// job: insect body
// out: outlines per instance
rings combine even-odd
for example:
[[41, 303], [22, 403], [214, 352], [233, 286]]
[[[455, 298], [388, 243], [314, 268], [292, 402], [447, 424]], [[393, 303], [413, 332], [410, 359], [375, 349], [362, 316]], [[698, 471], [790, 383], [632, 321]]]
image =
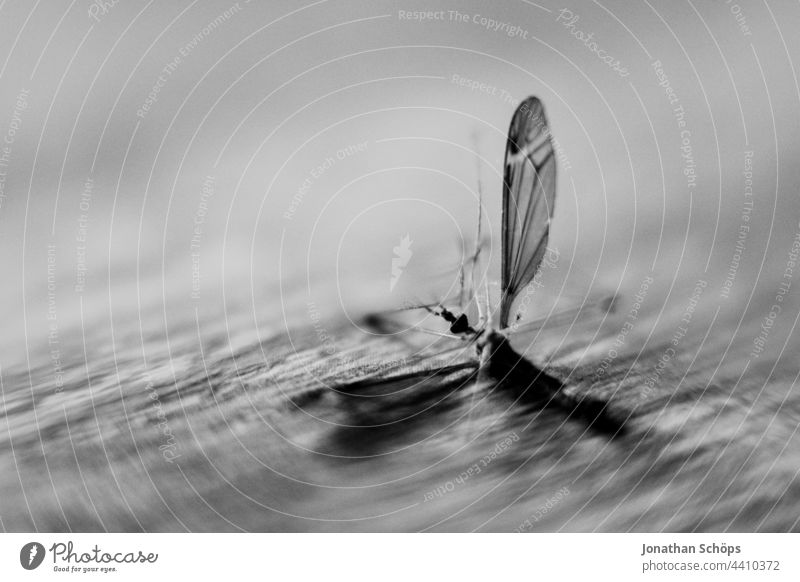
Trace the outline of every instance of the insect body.
[[[554, 208], [556, 181], [555, 156], [543, 107], [538, 98], [532, 96], [521, 103], [513, 115], [509, 129], [505, 154], [502, 205], [502, 277], [499, 307], [493, 310], [487, 292], [485, 317], [481, 314], [482, 324], [476, 328], [469, 324], [466, 314], [457, 315], [443, 306], [427, 307], [428, 311], [443, 318], [450, 324], [450, 333], [475, 342], [480, 358], [481, 367], [486, 368], [495, 354], [500, 354], [505, 343], [512, 304], [521, 291], [533, 280], [546, 252], [550, 223]], [[473, 268], [479, 254], [479, 249], [475, 249]]]
[[[479, 210], [476, 250], [466, 263], [471, 264], [472, 277], [465, 277], [466, 264], [461, 266], [459, 309], [445, 307], [442, 303], [414, 306], [409, 309], [423, 309], [449, 323], [448, 333], [412, 326], [414, 330], [464, 341], [475, 346], [478, 378], [495, 382], [505, 382], [526, 397], [556, 405], [590, 421], [594, 427], [613, 434], [621, 433], [622, 424], [606, 413], [607, 403], [587, 396], [579, 397], [565, 393], [561, 382], [550, 376], [517, 353], [509, 344], [509, 336], [515, 332], [543, 326], [545, 319], [519, 324], [517, 316], [510, 324], [512, 307], [518, 296], [534, 279], [545, 257], [556, 195], [556, 164], [549, 126], [540, 100], [532, 95], [518, 106], [511, 120], [506, 143], [502, 195], [502, 230], [501, 277], [498, 301], [493, 305], [490, 299], [489, 286], [485, 282], [482, 300], [476, 293], [474, 275], [481, 251], [481, 215]], [[586, 302], [578, 309], [568, 310], [547, 318], [548, 322], [569, 322], [586, 313], [607, 313], [613, 305], [614, 297], [605, 297], [597, 300]], [[469, 322], [464, 304], [465, 295], [471, 297], [478, 309], [479, 320], [476, 325]], [[466, 295], [463, 290], [469, 279], [472, 288]]]

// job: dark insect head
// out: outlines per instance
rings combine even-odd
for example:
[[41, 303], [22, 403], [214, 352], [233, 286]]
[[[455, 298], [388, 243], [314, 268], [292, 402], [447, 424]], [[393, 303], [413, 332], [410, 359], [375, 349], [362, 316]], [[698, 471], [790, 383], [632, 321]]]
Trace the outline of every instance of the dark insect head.
[[432, 309], [428, 309], [429, 312], [442, 318], [446, 321], [451, 324], [449, 329], [450, 333], [457, 335], [465, 334], [472, 335], [476, 333], [475, 329], [470, 326], [466, 314], [462, 313], [458, 316], [443, 306], [439, 305]]

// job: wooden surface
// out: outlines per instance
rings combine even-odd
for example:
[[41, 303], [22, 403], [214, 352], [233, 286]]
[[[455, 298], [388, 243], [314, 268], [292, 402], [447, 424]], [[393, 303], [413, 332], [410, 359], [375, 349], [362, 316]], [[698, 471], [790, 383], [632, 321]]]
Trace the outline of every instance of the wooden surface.
[[563, 407], [549, 407], [529, 398], [538, 388], [475, 382], [473, 348], [451, 350], [457, 342], [415, 333], [379, 337], [356, 330], [348, 321], [325, 329], [336, 339], [335, 348], [321, 342], [314, 326], [294, 326], [287, 331], [232, 334], [235, 319], [199, 330], [191, 321], [174, 329], [166, 346], [155, 322], [143, 336], [150, 349], [143, 367], [136, 337], [117, 334], [113, 344], [89, 333], [88, 367], [77, 354], [64, 354], [63, 388], [56, 390], [48, 360], [27, 370], [4, 371], [2, 450], [0, 513], [5, 530], [288, 531], [630, 531], [798, 531], [799, 401], [794, 385], [792, 334], [752, 361], [747, 359], [761, 318], [742, 322], [734, 340], [720, 331], [734, 327], [707, 309], [698, 311], [666, 366], [657, 366], [671, 347], [679, 317], [641, 316], [619, 350], [610, 353], [629, 313], [629, 299], [607, 318], [560, 325], [513, 337], [514, 348], [564, 383], [565, 394], [605, 399], [614, 414], [626, 419], [626, 434], [612, 438], [593, 429]]

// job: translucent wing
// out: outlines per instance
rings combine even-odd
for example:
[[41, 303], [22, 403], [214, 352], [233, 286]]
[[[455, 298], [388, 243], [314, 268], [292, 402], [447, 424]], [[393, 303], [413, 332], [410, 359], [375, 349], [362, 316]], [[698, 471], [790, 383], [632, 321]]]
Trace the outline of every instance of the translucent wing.
[[503, 192], [502, 289], [500, 324], [501, 329], [507, 327], [511, 306], [516, 296], [534, 277], [545, 253], [548, 239], [550, 220], [553, 214], [556, 184], [556, 171], [555, 156], [543, 107], [538, 98], [530, 97], [521, 103], [515, 112], [510, 125], [506, 147]]
[[617, 295], [608, 295], [602, 297], [587, 300], [579, 306], [567, 309], [533, 320], [520, 323], [513, 322], [503, 331], [508, 335], [516, 333], [536, 331], [547, 325], [558, 327], [570, 325], [615, 312]]

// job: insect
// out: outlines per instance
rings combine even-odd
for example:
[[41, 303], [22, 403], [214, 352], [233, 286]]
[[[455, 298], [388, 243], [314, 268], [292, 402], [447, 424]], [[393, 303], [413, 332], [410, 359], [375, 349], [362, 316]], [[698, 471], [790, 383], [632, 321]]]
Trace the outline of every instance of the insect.
[[[544, 325], [545, 319], [519, 324], [520, 315], [512, 316], [512, 307], [526, 287], [533, 282], [547, 253], [550, 228], [555, 206], [556, 186], [556, 158], [549, 127], [541, 101], [533, 95], [519, 104], [513, 115], [509, 128], [505, 152], [502, 197], [501, 281], [498, 299], [493, 305], [485, 278], [483, 297], [479, 296], [475, 282], [475, 271], [481, 255], [481, 212], [479, 207], [477, 235], [474, 253], [461, 265], [459, 301], [457, 306], [446, 306], [445, 302], [408, 306], [402, 310], [421, 309], [446, 321], [449, 326], [447, 333], [413, 325], [414, 330], [467, 342], [474, 345], [478, 379], [496, 382], [508, 381], [523, 391], [533, 390], [534, 397], [557, 403], [614, 432], [622, 426], [609, 418], [606, 403], [589, 397], [578, 398], [566, 395], [560, 382], [531, 363], [510, 346], [509, 337], [515, 332], [535, 329]], [[547, 318], [548, 322], [569, 321], [583, 315], [604, 314], [613, 307], [614, 297], [605, 297]], [[465, 296], [471, 297], [478, 309], [478, 321], [472, 324], [465, 310]], [[467, 269], [471, 269], [471, 277], [466, 276]], [[465, 292], [468, 282], [471, 289]]]

